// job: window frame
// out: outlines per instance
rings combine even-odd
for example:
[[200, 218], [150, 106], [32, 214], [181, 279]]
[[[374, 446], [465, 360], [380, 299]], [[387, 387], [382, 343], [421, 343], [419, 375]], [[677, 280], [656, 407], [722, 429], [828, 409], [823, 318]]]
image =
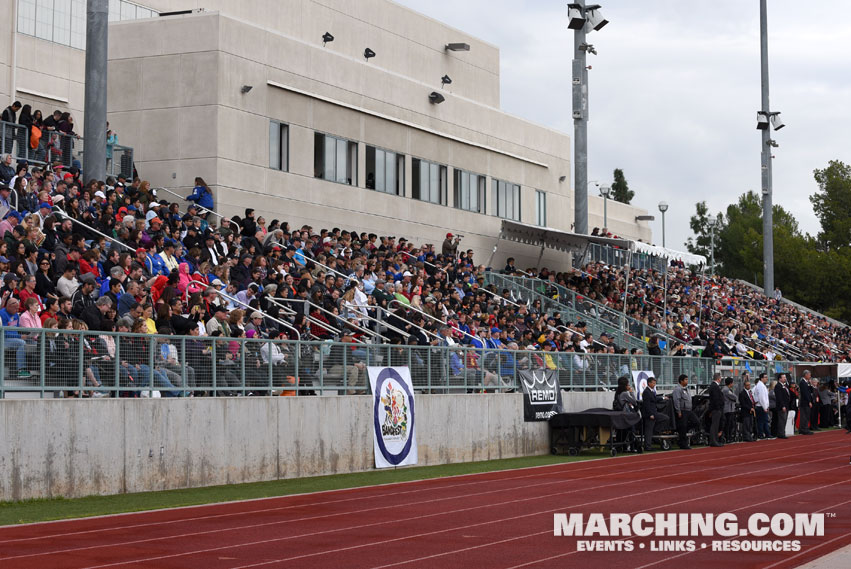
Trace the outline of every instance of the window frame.
[[274, 170], [285, 172], [289, 172], [289, 124], [274, 119], [270, 119], [269, 136], [269, 167]]
[[492, 215], [502, 218], [520, 222], [522, 220], [521, 201], [521, 185], [501, 179], [492, 178], [492, 194], [493, 204]]
[[[354, 187], [358, 187], [358, 142], [320, 131], [314, 131], [314, 178]], [[345, 180], [340, 180], [338, 169], [341, 164], [341, 158], [345, 160], [343, 164], [346, 170], [346, 176]], [[333, 172], [329, 168], [328, 161], [333, 161]], [[330, 170], [333, 175], [333, 179], [329, 178], [327, 174]], [[316, 165], [321, 161], [321, 169]], [[319, 141], [321, 136], [322, 143], [320, 147]], [[329, 144], [329, 139], [334, 144]]]
[[[365, 144], [365, 188], [382, 193], [404, 197], [405, 193], [405, 162], [406, 156], [402, 153], [372, 144]], [[389, 164], [388, 155], [393, 155], [393, 159], [396, 182], [396, 187], [392, 190], [388, 189], [387, 181]], [[376, 174], [378, 169], [379, 153], [384, 154], [381, 162], [384, 166], [384, 176], [380, 182]], [[371, 187], [369, 177], [372, 172], [374, 176]], [[371, 155], [374, 164], [370, 165]], [[378, 188], [383, 185], [383, 189]]]
[[[453, 194], [454, 198], [454, 207], [461, 210], [476, 213], [487, 214], [487, 176], [459, 168], [453, 168], [454, 172], [453, 174], [454, 188]], [[476, 185], [476, 208], [471, 205], [471, 199], [474, 193], [471, 189], [474, 178]], [[467, 182], [465, 189], [465, 177]]]
[[536, 189], [536, 225], [540, 227], [547, 227], [547, 193], [542, 190]]
[[[411, 198], [420, 201], [445, 206], [447, 205], [448, 183], [448, 166], [422, 158], [416, 157], [412, 157], [412, 185]], [[428, 192], [428, 199], [422, 199], [422, 193], [421, 182], [423, 177], [422, 164], [428, 165], [426, 178], [429, 182], [427, 190]], [[432, 183], [436, 178], [438, 186], [436, 190], [432, 186]], [[436, 191], [438, 202], [430, 199]]]

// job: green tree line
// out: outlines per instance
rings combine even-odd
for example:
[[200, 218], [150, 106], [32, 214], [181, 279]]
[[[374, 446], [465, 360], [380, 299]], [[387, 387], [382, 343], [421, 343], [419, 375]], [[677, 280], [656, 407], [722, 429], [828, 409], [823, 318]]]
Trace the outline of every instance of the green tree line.
[[[774, 269], [775, 283], [787, 298], [842, 321], [851, 322], [851, 219], [851, 166], [834, 159], [826, 168], [813, 171], [818, 190], [809, 198], [822, 229], [816, 236], [802, 233], [794, 215], [779, 205], [773, 205]], [[686, 247], [691, 252], [711, 258], [713, 227], [715, 273], [761, 285], [763, 276], [762, 206], [760, 197], [756, 192], [750, 191], [743, 194], [723, 212], [711, 213], [705, 201], [698, 202], [689, 223], [694, 235], [687, 240]]]

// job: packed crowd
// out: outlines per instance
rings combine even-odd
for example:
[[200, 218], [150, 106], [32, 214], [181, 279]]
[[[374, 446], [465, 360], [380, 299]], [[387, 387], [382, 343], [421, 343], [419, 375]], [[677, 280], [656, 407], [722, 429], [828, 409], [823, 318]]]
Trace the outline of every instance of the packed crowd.
[[[683, 346], [700, 346], [704, 354], [714, 357], [733, 356], [756, 359], [791, 359], [803, 361], [847, 361], [851, 352], [851, 328], [839, 326], [824, 318], [782, 301], [779, 294], [769, 298], [758, 290], [741, 282], [718, 276], [705, 276], [672, 262], [666, 277], [661, 271], [630, 269], [628, 278], [622, 267], [612, 267], [603, 263], [590, 263], [581, 269], [562, 273], [530, 269], [535, 276], [559, 284], [592, 301], [589, 312], [594, 313], [593, 304], [599, 304], [619, 312], [624, 309], [623, 302], [626, 295], [626, 314], [636, 320], [660, 330], [681, 343], [671, 342], [667, 349], [681, 351]], [[664, 354], [654, 337], [649, 348]], [[551, 294], [559, 294], [554, 286]]]

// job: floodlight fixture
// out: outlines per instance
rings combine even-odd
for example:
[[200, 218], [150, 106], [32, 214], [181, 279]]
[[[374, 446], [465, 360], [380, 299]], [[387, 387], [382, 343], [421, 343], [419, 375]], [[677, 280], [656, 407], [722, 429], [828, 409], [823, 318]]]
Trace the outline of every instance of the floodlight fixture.
[[759, 130], [765, 130], [769, 128], [769, 119], [765, 112], [759, 110], [758, 115], [757, 124], [756, 128]]
[[242, 94], [246, 94], [252, 90], [253, 86], [251, 85], [243, 85], [240, 90], [240, 91]]
[[335, 38], [334, 37], [330, 32], [325, 32], [322, 37], [323, 43], [323, 47], [326, 43], [330, 42], [333, 42]]
[[586, 8], [586, 31], [594, 30], [598, 31], [610, 22], [603, 17], [599, 5], [592, 5], [587, 7]]
[[772, 126], [775, 131], [779, 130], [785, 126], [779, 115], [780, 115], [780, 112], [774, 112], [770, 114], [771, 122]]
[[653, 215], [638, 215], [640, 216], [635, 216], [635, 221], [655, 221], [655, 216]]
[[453, 43], [446, 44], [445, 49], [447, 51], [470, 51], [470, 46], [468, 43], [459, 42]]
[[441, 94], [435, 91], [434, 91], [429, 94], [428, 99], [431, 104], [439, 104], [445, 101], [445, 97]]
[[600, 192], [601, 197], [603, 197], [607, 199], [611, 196], [611, 190], [612, 190], [611, 186], [600, 186], [599, 190]]
[[444, 75], [441, 79], [442, 86], [444, 86], [452, 83], [452, 79], [447, 75]]
[[367, 47], [364, 51], [363, 54], [365, 58], [367, 61], [371, 58], [375, 57], [376, 53], [371, 49]]
[[576, 30], [580, 29], [584, 26], [586, 22], [581, 5], [573, 3], [575, 4], [568, 4], [568, 17], [569, 21], [568, 28]]
[[658, 207], [659, 211], [663, 213], [667, 211], [669, 207], [667, 203], [663, 201], [658, 203]]

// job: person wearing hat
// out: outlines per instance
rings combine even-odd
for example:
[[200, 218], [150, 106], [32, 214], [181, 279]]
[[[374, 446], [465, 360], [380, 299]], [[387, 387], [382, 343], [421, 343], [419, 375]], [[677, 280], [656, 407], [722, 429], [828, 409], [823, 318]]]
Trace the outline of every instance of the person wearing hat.
[[457, 249], [462, 237], [453, 235], [451, 232], [448, 232], [444, 241], [442, 245], [442, 254], [444, 258], [452, 258], [454, 259], [457, 255]]
[[159, 255], [167, 272], [170, 273], [175, 270], [179, 270], [179, 263], [175, 255], [175, 242], [171, 239], [166, 239], [163, 245], [163, 251], [159, 253]]
[[11, 193], [11, 189], [8, 185], [4, 184], [0, 184], [0, 210], [8, 212], [13, 207], [9, 200]]
[[85, 310], [91, 306], [94, 306], [95, 301], [91, 296], [97, 285], [96, 279], [92, 273], [85, 273], [79, 277], [80, 286], [74, 293], [72, 297], [72, 315], [80, 319]]
[[220, 335], [225, 337], [230, 336], [230, 329], [228, 323], [228, 310], [223, 306], [217, 305], [213, 307], [212, 317], [206, 322], [206, 328], [207, 334], [212, 336], [216, 332], [220, 332]]
[[268, 338], [268, 330], [264, 323], [263, 313], [255, 310], [250, 315], [249, 322], [245, 325], [246, 335], [250, 332], [253, 332], [255, 338]]

